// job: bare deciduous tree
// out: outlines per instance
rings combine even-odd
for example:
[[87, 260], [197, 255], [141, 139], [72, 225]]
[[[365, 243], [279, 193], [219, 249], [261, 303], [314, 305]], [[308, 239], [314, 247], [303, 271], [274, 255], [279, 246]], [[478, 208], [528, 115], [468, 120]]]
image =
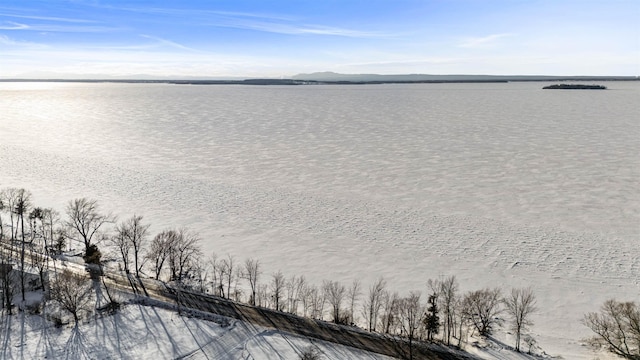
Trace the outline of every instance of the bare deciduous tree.
[[60, 216], [59, 212], [53, 209], [49, 208], [44, 208], [42, 211], [42, 230], [43, 238], [45, 243], [46, 253], [49, 254], [49, 250], [52, 245], [53, 247], [56, 237], [56, 232], [60, 232], [58, 227], [60, 220]]
[[285, 286], [287, 293], [287, 311], [293, 314], [297, 314], [298, 309], [298, 305], [300, 301], [301, 292], [305, 285], [306, 281], [303, 275], [299, 276], [294, 275], [288, 279]]
[[402, 329], [402, 334], [408, 338], [409, 342], [409, 359], [414, 359], [414, 348], [413, 343], [416, 338], [421, 325], [423, 323], [424, 309], [420, 302], [420, 294], [412, 291], [408, 297], [399, 299], [398, 304], [399, 322]]
[[278, 311], [282, 311], [282, 306], [281, 302], [283, 295], [285, 283], [285, 278], [282, 272], [278, 271], [272, 275], [271, 288], [271, 293], [274, 309]]
[[116, 233], [109, 237], [109, 242], [116, 250], [119, 254], [126, 273], [129, 274], [130, 272], [129, 263], [130, 265], [130, 255], [132, 246], [127, 237], [127, 229], [121, 224], [116, 227]]
[[249, 282], [251, 293], [249, 300], [250, 304], [254, 306], [256, 305], [256, 301], [257, 287], [258, 280], [261, 273], [260, 270], [260, 265], [259, 260], [255, 260], [250, 258], [245, 261], [243, 277]]
[[491, 289], [487, 289], [489, 288], [470, 292], [465, 295], [464, 304], [471, 323], [481, 336], [486, 336], [491, 335], [494, 327], [500, 322], [497, 316], [502, 310], [500, 306], [501, 302], [501, 292], [499, 288]]
[[436, 295], [438, 302], [438, 306], [443, 318], [442, 320], [443, 340], [447, 345], [450, 345], [452, 336], [455, 336], [456, 321], [456, 308], [458, 284], [455, 276], [450, 276], [445, 278], [437, 280], [429, 280], [428, 284], [432, 291]]
[[193, 280], [195, 283], [193, 287], [198, 291], [202, 293], [206, 293], [206, 285], [208, 278], [209, 271], [208, 270], [208, 262], [196, 256], [193, 260]]
[[379, 278], [372, 286], [370, 286], [368, 294], [364, 304], [363, 305], [363, 314], [368, 324], [368, 331], [376, 331], [376, 325], [377, 327], [379, 313], [382, 306], [382, 297], [385, 292], [386, 282], [383, 278]]
[[506, 312], [511, 316], [511, 328], [515, 335], [515, 350], [520, 352], [520, 347], [521, 337], [524, 331], [526, 331], [529, 326], [533, 325], [531, 318], [532, 313], [537, 310], [535, 296], [531, 288], [525, 288], [523, 289], [512, 289], [510, 294], [503, 299]]
[[146, 245], [146, 242], [149, 224], [143, 224], [142, 222], [143, 216], [133, 215], [132, 217], [120, 223], [117, 230], [130, 245], [131, 250], [133, 251], [133, 255], [135, 271], [135, 275], [139, 278], [139, 272], [141, 271], [143, 263], [141, 257], [141, 253]]
[[399, 297], [397, 292], [391, 293], [388, 291], [384, 291], [382, 295], [382, 313], [380, 317], [381, 321], [381, 331], [386, 334], [390, 334], [395, 333], [397, 326], [399, 326]]
[[2, 217], [2, 214], [7, 208], [5, 197], [5, 190], [3, 189], [1, 190], [0, 191], [0, 242], [4, 240], [4, 229]]
[[312, 301], [312, 296], [311, 291], [312, 293], [312, 287], [309, 283], [305, 283], [301, 289], [300, 292], [300, 299], [302, 307], [302, 316], [304, 317], [311, 316], [312, 310], [312, 304], [311, 299]]
[[[226, 259], [222, 259], [220, 264], [222, 273], [223, 277], [224, 276], [227, 287], [227, 298], [231, 298], [231, 287], [232, 283], [235, 279], [234, 267], [235, 259], [229, 254]], [[222, 277], [221, 280], [222, 282]]]
[[182, 281], [185, 276], [187, 276], [193, 265], [192, 260], [201, 254], [199, 243], [200, 240], [197, 234], [190, 232], [185, 229], [181, 229], [176, 232], [177, 236], [169, 238], [174, 241], [168, 245], [168, 259], [171, 276], [171, 280]]
[[91, 301], [90, 295], [92, 291], [92, 282], [87, 276], [75, 273], [65, 269], [62, 273], [58, 273], [54, 281], [51, 283], [50, 294], [51, 299], [59, 303], [62, 308], [70, 313], [73, 317], [76, 325], [78, 324], [80, 312], [84, 311], [89, 309], [89, 305]]
[[328, 281], [324, 280], [322, 288], [325, 296], [327, 300], [332, 307], [332, 314], [334, 323], [343, 323], [344, 318], [341, 318], [341, 309], [342, 303], [346, 295], [346, 290], [345, 286], [336, 281]]
[[101, 214], [97, 201], [85, 198], [79, 198], [70, 201], [67, 205], [66, 212], [68, 218], [66, 222], [67, 226], [72, 230], [71, 233], [75, 236], [75, 240], [80, 241], [85, 245], [85, 253], [96, 239], [96, 235], [100, 229], [106, 224], [115, 221], [115, 217], [110, 214]]
[[258, 284], [257, 289], [257, 295], [256, 293], [257, 298], [256, 305], [262, 307], [268, 307], [269, 305], [269, 285], [267, 284]]
[[583, 323], [593, 331], [596, 335], [589, 340], [591, 346], [598, 349], [603, 348], [612, 353], [624, 358], [636, 360], [640, 359], [640, 308], [635, 302], [620, 302], [612, 299], [607, 301], [602, 305], [599, 313], [592, 312], [585, 315]]
[[326, 301], [323, 291], [320, 291], [317, 287], [313, 286], [310, 291], [310, 297], [312, 308], [311, 315], [313, 318], [323, 320], [324, 314], [324, 308]]
[[2, 190], [2, 195], [4, 206], [8, 210], [10, 218], [10, 228], [11, 226], [10, 240], [14, 241], [17, 237], [18, 231], [18, 220], [14, 218], [15, 213], [14, 210], [18, 201], [19, 195], [21, 189], [15, 188], [6, 188]]
[[151, 260], [154, 266], [155, 278], [159, 280], [162, 273], [163, 268], [169, 257], [171, 244], [175, 242], [178, 235], [175, 230], [165, 230], [155, 236], [151, 242], [146, 255], [147, 259]]
[[25, 248], [26, 242], [25, 238], [24, 221], [24, 214], [28, 211], [31, 206], [31, 193], [24, 189], [18, 189], [15, 195], [14, 209], [11, 211], [17, 215], [21, 225], [21, 235], [22, 243], [21, 241], [20, 264], [20, 269], [21, 289], [22, 301], [25, 301], [25, 254]]
[[357, 279], [352, 282], [351, 286], [348, 290], [347, 294], [349, 302], [349, 323], [353, 325], [357, 322], [354, 311], [355, 311], [355, 305], [359, 298], [362, 293], [361, 290], [361, 282]]

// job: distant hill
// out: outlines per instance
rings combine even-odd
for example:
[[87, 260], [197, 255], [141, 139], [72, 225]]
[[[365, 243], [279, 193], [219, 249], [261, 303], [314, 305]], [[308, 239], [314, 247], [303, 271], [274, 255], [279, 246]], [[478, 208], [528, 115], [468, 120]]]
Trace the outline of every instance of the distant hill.
[[633, 76], [555, 76], [533, 75], [463, 75], [459, 74], [445, 75], [413, 74], [382, 75], [378, 74], [343, 74], [332, 72], [314, 72], [316, 73], [300, 74], [296, 75], [290, 78], [296, 80], [301, 80], [327, 82], [418, 82], [441, 81], [445, 82], [456, 81], [548, 81], [575, 80], [582, 80], [586, 81], [595, 80], [638, 80], [638, 78]]

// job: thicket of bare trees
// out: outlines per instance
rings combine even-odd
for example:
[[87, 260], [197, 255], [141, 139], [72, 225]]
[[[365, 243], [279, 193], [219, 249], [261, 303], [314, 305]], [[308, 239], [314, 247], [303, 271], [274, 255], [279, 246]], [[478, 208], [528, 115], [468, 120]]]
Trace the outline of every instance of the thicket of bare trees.
[[[260, 262], [251, 258], [242, 262], [229, 255], [220, 259], [214, 254], [203, 260], [198, 234], [185, 229], [166, 229], [152, 237], [142, 216], [134, 215], [118, 223], [113, 215], [102, 213], [96, 200], [81, 198], [70, 201], [67, 205], [64, 220], [55, 210], [38, 208], [32, 205], [30, 194], [22, 189], [3, 189], [0, 193], [0, 241], [21, 241], [20, 249], [29, 248], [31, 265], [43, 274], [47, 271], [47, 257], [57, 252], [49, 252], [70, 238], [83, 245], [86, 253], [104, 239], [109, 239], [108, 245], [115, 253], [125, 271], [135, 277], [150, 276], [161, 281], [176, 282], [178, 286], [198, 291], [206, 291], [225, 298], [323, 320], [327, 318], [335, 323], [354, 325], [361, 324], [370, 331], [376, 331], [394, 337], [404, 337], [409, 345], [409, 358], [413, 358], [413, 343], [418, 340], [434, 341], [438, 340], [450, 346], [456, 338], [460, 347], [471, 332], [485, 337], [502, 324], [502, 313], [508, 314], [510, 330], [515, 334], [515, 349], [519, 351], [522, 336], [532, 324], [532, 315], [535, 311], [535, 297], [531, 289], [514, 289], [504, 298], [500, 289], [483, 289], [461, 293], [455, 276], [425, 281], [426, 298], [424, 303], [420, 292], [412, 292], [404, 297], [390, 290], [386, 279], [380, 278], [365, 289], [358, 280], [347, 286], [335, 280], [325, 279], [319, 287], [310, 283], [301, 275], [287, 277], [279, 271], [264, 279]], [[87, 305], [84, 301], [90, 292], [90, 280], [77, 274], [62, 272], [57, 275], [51, 285], [51, 297], [78, 320], [79, 314]], [[605, 329], [605, 317], [590, 315], [584, 322]], [[4, 289], [11, 283], [0, 276], [3, 286], [3, 304], [10, 305], [11, 288]], [[3, 252], [14, 251], [15, 245], [1, 248]], [[24, 267], [25, 250], [20, 255]], [[10, 254], [4, 254], [3, 258], [17, 258]], [[8, 232], [2, 219], [8, 219]], [[635, 314], [629, 311], [620, 311], [624, 314]]]

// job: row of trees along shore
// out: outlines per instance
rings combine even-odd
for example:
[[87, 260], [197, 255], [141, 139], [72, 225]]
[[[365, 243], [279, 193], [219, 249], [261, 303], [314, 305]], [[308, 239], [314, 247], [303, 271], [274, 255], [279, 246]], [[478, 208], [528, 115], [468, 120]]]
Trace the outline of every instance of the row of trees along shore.
[[[163, 230], [152, 237], [142, 215], [134, 215], [119, 222], [113, 214], [103, 212], [96, 200], [81, 198], [68, 201], [63, 215], [54, 209], [35, 206], [30, 191], [19, 188], [0, 189], [0, 255], [2, 262], [0, 273], [3, 307], [11, 313], [14, 291], [19, 288], [22, 301], [25, 301], [25, 271], [29, 270], [37, 272], [45, 289], [50, 289], [48, 296], [73, 315], [76, 324], [81, 310], [86, 307], [91, 289], [89, 278], [68, 272], [57, 272], [48, 285], [49, 258], [58, 256], [75, 244], [81, 244], [84, 262], [102, 267], [108, 259], [129, 276], [153, 278], [189, 289], [248, 304], [344, 325], [359, 326], [369, 331], [403, 337], [408, 341], [410, 352], [414, 341], [438, 341], [451, 346], [463, 347], [471, 335], [490, 336], [500, 327], [512, 333], [515, 351], [521, 351], [521, 344], [527, 344], [528, 352], [537, 351], [536, 342], [529, 332], [533, 315], [537, 311], [536, 298], [531, 288], [515, 288], [505, 293], [499, 287], [462, 292], [454, 275], [430, 280], [425, 282], [426, 300], [418, 290], [403, 296], [389, 289], [388, 282], [382, 277], [366, 288], [358, 279], [347, 285], [333, 280], [325, 280], [318, 286], [307, 281], [303, 274], [287, 277], [280, 271], [265, 276], [259, 260], [252, 258], [241, 261], [231, 256], [203, 255], [198, 234], [185, 228]], [[627, 359], [640, 359], [640, 308], [636, 303], [611, 300], [602, 305], [601, 311], [586, 314], [582, 322], [596, 333], [587, 343], [599, 349], [605, 349]], [[7, 268], [11, 261], [18, 262], [20, 270], [20, 283], [16, 284], [9, 277]], [[70, 304], [65, 302], [69, 292], [76, 292], [77, 302]]]

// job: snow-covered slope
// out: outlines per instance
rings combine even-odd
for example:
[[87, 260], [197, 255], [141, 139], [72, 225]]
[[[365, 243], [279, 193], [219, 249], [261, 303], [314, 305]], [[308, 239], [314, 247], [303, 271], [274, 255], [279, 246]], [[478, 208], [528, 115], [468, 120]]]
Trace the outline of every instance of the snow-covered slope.
[[114, 315], [102, 316], [83, 322], [76, 327], [70, 324], [58, 328], [41, 316], [22, 313], [0, 317], [0, 345], [0, 358], [7, 359], [163, 359], [185, 358], [192, 359], [296, 359], [310, 346], [314, 347], [327, 359], [391, 359], [388, 357], [322, 341], [312, 340], [254, 326], [244, 322], [229, 319], [187, 315], [159, 307], [130, 304]]

